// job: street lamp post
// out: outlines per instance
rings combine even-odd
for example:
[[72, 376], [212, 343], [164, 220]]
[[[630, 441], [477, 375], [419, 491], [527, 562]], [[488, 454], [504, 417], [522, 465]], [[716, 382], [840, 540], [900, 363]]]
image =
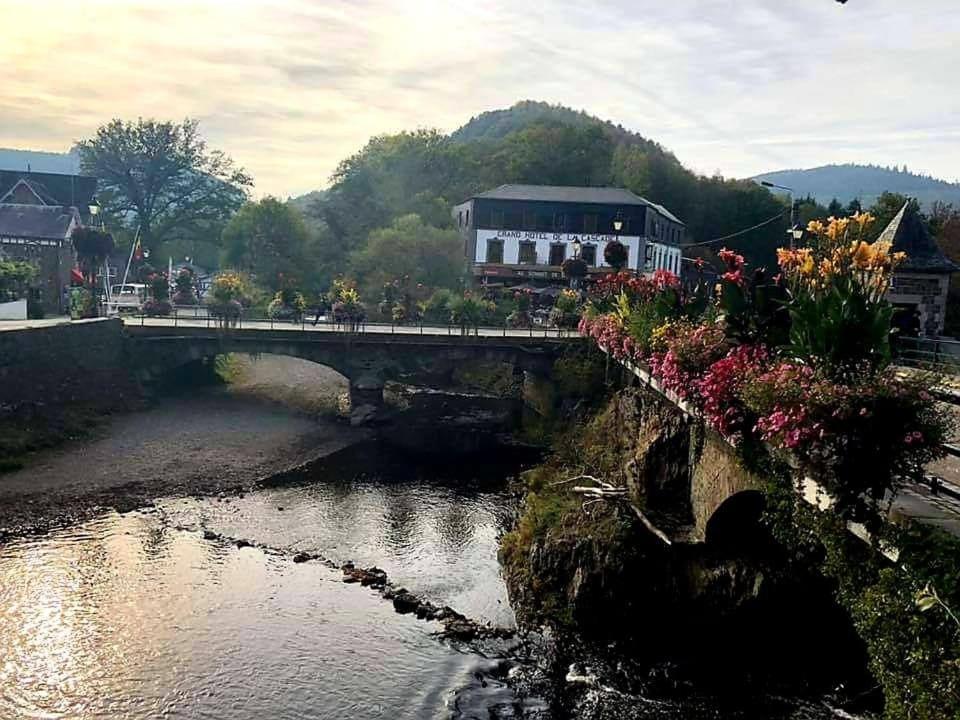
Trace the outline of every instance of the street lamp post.
[[799, 201], [794, 199], [794, 189], [767, 181], [760, 180], [760, 184], [766, 187], [779, 189], [787, 191], [791, 207], [791, 214], [790, 227], [787, 232], [790, 248], [794, 249], [796, 245], [802, 240], [803, 234], [803, 229], [799, 223]]

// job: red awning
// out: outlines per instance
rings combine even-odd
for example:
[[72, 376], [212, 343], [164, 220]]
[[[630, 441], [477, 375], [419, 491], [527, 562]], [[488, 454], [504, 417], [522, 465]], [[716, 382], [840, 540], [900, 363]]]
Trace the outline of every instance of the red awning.
[[70, 272], [71, 283], [77, 283], [82, 284], [84, 281], [84, 277], [80, 270], [76, 268], [72, 268]]

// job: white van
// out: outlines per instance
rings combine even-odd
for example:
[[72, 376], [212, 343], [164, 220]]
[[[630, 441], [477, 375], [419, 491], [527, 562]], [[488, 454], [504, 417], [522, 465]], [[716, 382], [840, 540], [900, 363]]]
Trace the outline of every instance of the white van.
[[133, 283], [112, 285], [110, 289], [109, 308], [110, 313], [114, 313], [137, 312], [145, 301], [147, 297], [147, 286], [144, 284]]

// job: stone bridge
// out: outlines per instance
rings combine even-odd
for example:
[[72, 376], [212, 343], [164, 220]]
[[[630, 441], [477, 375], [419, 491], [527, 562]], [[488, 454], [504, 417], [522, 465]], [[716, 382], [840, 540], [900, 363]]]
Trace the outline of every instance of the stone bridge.
[[498, 329], [480, 329], [464, 335], [457, 329], [442, 327], [401, 327], [381, 326], [359, 332], [347, 332], [332, 326], [272, 325], [268, 322], [244, 323], [243, 327], [224, 329], [198, 322], [146, 321], [127, 322], [128, 355], [141, 381], [149, 382], [184, 364], [225, 353], [274, 354], [293, 356], [331, 367], [350, 380], [351, 401], [361, 404], [380, 404], [384, 380], [395, 380], [428, 387], [448, 386], [456, 370], [470, 364], [500, 363], [513, 368], [513, 373], [548, 377], [554, 362], [568, 344], [579, 340], [577, 335], [558, 336], [556, 331], [517, 331]]
[[[746, 535], [762, 514], [768, 481], [744, 468], [735, 450], [717, 433], [704, 426], [695, 408], [665, 388], [642, 367], [622, 361], [628, 384], [643, 389], [629, 407], [618, 408], [631, 444], [631, 458], [623, 472], [632, 495], [641, 499], [646, 509], [648, 527], [668, 542], [751, 542]], [[889, 516], [894, 523], [905, 524], [916, 522], [933, 525], [960, 537], [960, 500], [950, 493], [940, 492], [926, 485], [908, 484], [890, 501]], [[797, 490], [805, 501], [821, 510], [829, 508], [833, 501], [825, 489], [812, 477], [799, 479]], [[863, 524], [848, 521], [848, 529], [863, 540], [873, 541]], [[897, 549], [885, 548], [884, 553], [894, 557]]]

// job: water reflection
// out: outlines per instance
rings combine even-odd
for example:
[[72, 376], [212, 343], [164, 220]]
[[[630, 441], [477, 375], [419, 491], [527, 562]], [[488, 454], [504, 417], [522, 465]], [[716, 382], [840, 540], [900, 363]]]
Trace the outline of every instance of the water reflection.
[[453, 686], [469, 674], [471, 660], [430, 638], [428, 625], [398, 614], [375, 595], [341, 582], [338, 575], [317, 564], [295, 565], [288, 559], [204, 541], [195, 533], [168, 530], [156, 515], [109, 515], [74, 530], [8, 544], [0, 552], [0, 718], [191, 718], [442, 717]]

